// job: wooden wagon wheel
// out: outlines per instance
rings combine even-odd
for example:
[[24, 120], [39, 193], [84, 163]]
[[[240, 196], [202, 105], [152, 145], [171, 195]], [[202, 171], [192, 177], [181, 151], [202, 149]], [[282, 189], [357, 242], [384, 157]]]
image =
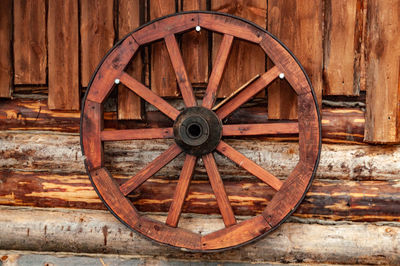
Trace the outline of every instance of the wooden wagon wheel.
[[[319, 113], [312, 87], [303, 69], [291, 53], [274, 37], [263, 29], [243, 19], [221, 13], [203, 12], [187, 12], [161, 18], [146, 24], [127, 36], [111, 49], [97, 69], [86, 93], [81, 119], [81, 142], [88, 173], [97, 192], [111, 212], [122, 222], [132, 229], [158, 242], [193, 251], [214, 251], [233, 247], [247, 243], [271, 231], [281, 224], [296, 208], [310, 185], [318, 164], [321, 145]], [[140, 46], [162, 39], [167, 47], [186, 108], [181, 112], [124, 71], [130, 60]], [[241, 136], [271, 134], [288, 134], [299, 133], [299, 160], [295, 168], [285, 181], [280, 180], [223, 141], [224, 136]], [[224, 125], [221, 121], [263, 89], [278, 77], [286, 79], [298, 95], [298, 122], [254, 124]], [[213, 152], [219, 152], [276, 190], [275, 194], [261, 215], [238, 223], [233, 212], [215, 161]], [[117, 83], [123, 84], [174, 121], [173, 128], [153, 128], [104, 131], [102, 104]], [[198, 157], [202, 158], [226, 228], [204, 235], [195, 233], [177, 226], [187, 191]], [[260, 45], [275, 65], [249, 85], [227, 101], [215, 108], [216, 95], [234, 38], [242, 39]], [[175, 35], [198, 27], [223, 34], [223, 38], [216, 57], [202, 104], [198, 105], [188, 78]], [[102, 142], [109, 141], [143, 139], [164, 139], [173, 138], [175, 143], [133, 177], [121, 185], [117, 184], [104, 166]], [[154, 220], [138, 213], [132, 202], [125, 197], [181, 153], [186, 154], [183, 166], [165, 224]]]

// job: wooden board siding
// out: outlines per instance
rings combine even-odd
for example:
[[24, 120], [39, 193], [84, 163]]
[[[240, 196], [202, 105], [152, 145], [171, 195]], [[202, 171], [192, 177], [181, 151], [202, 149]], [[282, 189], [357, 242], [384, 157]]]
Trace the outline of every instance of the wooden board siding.
[[46, 33], [46, 0], [31, 1], [21, 0], [16, 0], [14, 3], [14, 55], [14, 84], [46, 84], [47, 80], [47, 56]]
[[324, 60], [324, 94], [329, 95], [359, 95], [360, 87], [360, 77], [361, 71], [360, 67], [361, 53], [361, 45], [363, 25], [362, 16], [362, 0], [341, 1], [327, 0], [325, 3], [325, 16]]
[[[225, 71], [223, 75], [218, 94], [219, 97], [226, 97], [236, 90], [248, 81], [258, 74], [261, 74], [265, 72], [265, 53], [258, 45], [246, 42], [246, 41], [235, 39], [230, 53]], [[233, 1], [225, 0], [213, 0], [211, 3], [211, 10], [216, 11], [223, 12], [238, 16], [249, 20], [266, 29], [267, 1], [251, 1], [237, 0]], [[212, 52], [213, 63], [215, 63], [215, 58], [221, 43], [222, 37], [220, 34], [214, 34]]]
[[391, 143], [400, 141], [400, 37], [400, 0], [394, 0], [386, 1], [368, 0], [368, 7], [366, 37], [366, 75], [367, 103], [365, 141], [375, 143]]
[[[179, 95], [178, 88], [176, 82], [175, 73], [173, 68], [171, 62], [167, 49], [163, 40], [160, 41], [151, 45], [151, 63], [150, 72], [151, 80], [151, 89], [160, 96], [165, 97], [175, 97]], [[152, 20], [166, 15], [175, 13], [176, 11], [175, 0], [150, 0], [150, 20]]]
[[79, 84], [79, 45], [78, 4], [78, 0], [67, 0], [63, 1], [48, 1], [48, 19], [47, 23], [48, 37], [49, 92], [48, 103], [50, 109], [79, 110], [80, 105]]
[[[295, 55], [299, 60], [310, 78], [320, 106], [322, 102], [322, 63], [323, 59], [322, 40], [323, 33], [322, 24], [322, 2], [318, 1], [298, 0], [294, 1], [276, 0], [268, 0], [268, 30], [282, 41]], [[270, 86], [268, 90], [268, 114], [271, 119], [295, 119], [297, 116], [297, 98], [293, 90], [286, 81], [279, 81]]]
[[9, 10], [12, 10], [13, 2], [12, 0], [3, 0], [2, 3], [2, 7], [0, 10], [0, 47], [1, 51], [0, 56], [0, 97], [11, 97], [12, 79], [12, 59], [11, 55], [12, 53], [11, 49], [12, 45], [12, 12]]
[[[208, 32], [204, 30], [199, 32], [193, 31], [183, 34], [181, 40], [181, 47], [183, 60], [187, 71], [190, 82], [195, 85], [199, 86], [204, 85], [208, 82], [209, 68], [209, 53], [208, 36]], [[207, 5], [206, 0], [183, 0], [181, 9], [182, 11], [203, 10], [207, 10]]]
[[[118, 8], [118, 39], [120, 39], [138, 27], [144, 22], [144, 1], [140, 0], [120, 0]], [[141, 119], [142, 115], [142, 109], [141, 98], [122, 84], [118, 86], [118, 119]], [[126, 71], [137, 80], [143, 82], [144, 80], [142, 53], [138, 52], [129, 65]]]
[[115, 36], [113, 16], [114, 0], [104, 0], [100, 1], [94, 0], [80, 0], [80, 27], [81, 49], [81, 84], [84, 88], [87, 86], [93, 73], [103, 57], [113, 45]]

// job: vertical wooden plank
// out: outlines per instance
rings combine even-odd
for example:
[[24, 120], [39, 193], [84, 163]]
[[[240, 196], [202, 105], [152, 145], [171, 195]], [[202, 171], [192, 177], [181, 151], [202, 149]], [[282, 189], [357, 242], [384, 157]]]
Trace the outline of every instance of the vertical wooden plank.
[[[181, 39], [182, 55], [185, 66], [188, 73], [189, 79], [193, 85], [205, 85], [208, 81], [208, 58], [209, 60], [208, 51], [208, 31], [202, 30], [199, 32], [192, 31], [184, 34]], [[207, 5], [206, 0], [184, 0], [182, 4], [182, 11], [203, 10], [207, 10]]]
[[0, 15], [0, 47], [1, 51], [0, 56], [0, 97], [11, 97], [12, 75], [12, 64], [11, 51], [12, 29], [12, 12], [13, 0], [4, 0], [1, 2]]
[[[174, 96], [178, 96], [179, 94], [176, 82], [175, 74], [164, 42], [162, 41], [156, 43], [151, 46], [151, 89], [160, 96], [165, 97]], [[152, 20], [166, 15], [171, 14], [176, 12], [175, 0], [150, 0], [150, 20]]]
[[[218, 93], [218, 97], [226, 97], [256, 75], [261, 74], [265, 72], [265, 54], [259, 46], [242, 40], [235, 39], [232, 48]], [[218, 11], [240, 16], [253, 22], [266, 29], [267, 1], [251, 0], [252, 1], [238, 0], [233, 1], [227, 0], [212, 0], [211, 5], [211, 9], [214, 11]], [[219, 47], [222, 38], [223, 37], [214, 33], [213, 40], [213, 46], [212, 50], [213, 56], [213, 64], [215, 61], [215, 57]]]
[[48, 104], [50, 109], [79, 110], [80, 103], [79, 90], [79, 79], [78, 46], [79, 48], [78, 4], [77, 0], [53, 0], [48, 2], [48, 54], [49, 76], [49, 95]]
[[[138, 0], [119, 0], [119, 4], [118, 8], [119, 12], [119, 21], [118, 25], [119, 29], [118, 34], [118, 38], [120, 39], [133, 30], [140, 26], [140, 25], [144, 19], [140, 11], [144, 9], [144, 1]], [[118, 119], [141, 119], [141, 98], [129, 89], [123, 85], [119, 85], [118, 90]], [[129, 65], [126, 71], [137, 80], [143, 82], [143, 61], [140, 52], [137, 52], [131, 63]]]
[[362, 27], [359, 27], [360, 21], [362, 26], [362, 21], [358, 20], [361, 9], [361, 0], [338, 1], [332, 0], [325, 0], [325, 17], [324, 62], [324, 70], [323, 74], [324, 82], [324, 95], [359, 95], [360, 87], [360, 81], [361, 35]]
[[26, 0], [15, 0], [14, 5], [14, 84], [46, 84], [47, 58], [46, 35], [46, 5], [45, 0], [30, 1]]
[[113, 45], [115, 35], [114, 30], [113, 14], [114, 0], [80, 0], [80, 13], [81, 19], [80, 23], [81, 47], [81, 84], [84, 88], [87, 86], [94, 71], [101, 60], [107, 52]]
[[[323, 59], [322, 38], [322, 1], [297, 0], [293, 1], [277, 0], [268, 0], [268, 30], [277, 37], [292, 51], [302, 64], [310, 78], [319, 103], [321, 106], [322, 96], [322, 63]], [[270, 119], [295, 119], [297, 116], [297, 101], [295, 93], [286, 81], [279, 81], [268, 88], [268, 114]]]
[[366, 35], [366, 74], [367, 104], [365, 134], [365, 141], [376, 143], [392, 143], [400, 141], [400, 84], [399, 80], [400, 76], [400, 0], [389, 0], [385, 1], [375, 0], [368, 0], [367, 22]]

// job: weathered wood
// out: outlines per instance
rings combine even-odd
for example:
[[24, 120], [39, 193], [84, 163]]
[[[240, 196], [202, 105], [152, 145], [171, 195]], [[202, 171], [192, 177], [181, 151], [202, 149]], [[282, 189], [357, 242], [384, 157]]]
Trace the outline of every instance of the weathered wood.
[[68, 0], [64, 1], [49, 1], [48, 6], [48, 19], [47, 23], [48, 41], [49, 95], [48, 101], [49, 109], [75, 110], [79, 110], [80, 104], [79, 81], [79, 48], [78, 4], [78, 0]]
[[150, 128], [146, 129], [136, 129], [114, 130], [105, 130], [101, 131], [101, 141], [120, 141], [127, 140], [150, 139], [154, 139], [173, 138], [174, 136], [172, 128]]
[[[399, 228], [395, 225], [372, 225], [355, 223], [331, 225], [313, 224], [306, 224], [287, 222], [268, 236], [252, 244], [227, 252], [210, 253], [206, 254], [185, 252], [156, 244], [143, 238], [132, 232], [113, 217], [109, 212], [76, 210], [2, 207], [0, 217], [0, 249], [70, 252], [113, 254], [133, 254], [137, 256], [166, 257], [170, 259], [178, 259], [208, 261], [231, 261], [254, 262], [254, 256], [260, 262], [271, 260], [276, 262], [277, 258], [282, 262], [305, 262], [309, 263], [318, 262], [342, 264], [356, 263], [373, 264], [398, 264], [400, 260], [397, 250], [400, 233]], [[182, 220], [184, 226], [198, 232], [206, 232], [205, 227], [220, 227], [219, 218], [189, 218]], [[243, 254], [251, 254], [251, 256], [243, 256]]]
[[399, 77], [400, 69], [399, 59], [400, 53], [400, 8], [400, 0], [395, 0], [385, 1], [369, 0], [367, 9], [366, 48], [366, 79], [367, 101], [365, 137], [365, 141], [373, 143], [398, 143], [400, 140], [400, 110], [399, 106], [400, 100], [400, 75]]
[[11, 58], [12, 50], [12, 42], [11, 44], [12, 36], [12, 27], [13, 19], [11, 9], [12, 11], [13, 1], [11, 0], [3, 0], [2, 3], [2, 7], [0, 10], [0, 47], [1, 51], [0, 56], [0, 98], [8, 98], [11, 96], [12, 80], [13, 73], [12, 66], [12, 56]]
[[[144, 1], [140, 0], [120, 0], [118, 3], [118, 38], [120, 39], [124, 37], [124, 36], [138, 27], [144, 22], [144, 14], [140, 11], [144, 9]], [[142, 109], [140, 97], [130, 90], [122, 85], [118, 85], [118, 119], [142, 119]], [[125, 71], [136, 79], [143, 83], [144, 80], [143, 65], [142, 54], [137, 54], [133, 59], [133, 60]]]
[[[203, 31], [197, 32], [193, 31], [183, 34], [181, 38], [181, 47], [183, 60], [187, 70], [189, 79], [193, 85], [203, 85], [208, 82], [208, 65], [209, 55], [208, 35], [207, 31]], [[206, 0], [184, 0], [181, 7], [182, 11], [203, 10], [207, 10], [207, 5]]]
[[[34, 132], [2, 131], [0, 135], [0, 168], [12, 170], [66, 172], [85, 173], [79, 140], [79, 136]], [[317, 178], [357, 180], [396, 180], [400, 171], [400, 146], [392, 146], [346, 145], [326, 144], [323, 145]], [[296, 143], [266, 141], [258, 138], [256, 142], [254, 139], [244, 140], [226, 140], [227, 143], [279, 178], [287, 177], [298, 161], [298, 147]], [[174, 142], [170, 140], [143, 141], [130, 141], [105, 143], [105, 159], [107, 168], [114, 173], [131, 175], [141, 170], [145, 165], [153, 160]], [[229, 160], [216, 155], [217, 164], [221, 174], [225, 178], [235, 177], [239, 178], [250, 176], [242, 169], [232, 164]], [[183, 160], [178, 158], [161, 170], [160, 175], [168, 176], [175, 175], [182, 165]], [[200, 164], [196, 171], [196, 176], [205, 176], [204, 166]]]
[[[322, 39], [322, 1], [315, 2], [298, 0], [289, 2], [284, 0], [270, 0], [268, 3], [268, 30], [277, 37], [292, 51], [302, 64], [310, 78], [320, 106], [322, 102], [322, 62], [323, 58]], [[286, 81], [280, 81], [268, 88], [268, 113], [270, 118], [275, 119], [293, 119], [297, 117], [297, 104], [295, 94]]]
[[[15, 99], [13, 100], [3, 100], [0, 106], [0, 130], [34, 130], [47, 131], [68, 132], [75, 133], [79, 131], [80, 113], [76, 112], [54, 111], [48, 109], [46, 100]], [[323, 142], [328, 143], [337, 143], [360, 144], [363, 142], [364, 134], [364, 126], [365, 120], [363, 111], [356, 109], [322, 109], [322, 134]], [[115, 128], [119, 129], [134, 128], [139, 128], [148, 126], [161, 127], [171, 127], [173, 123], [160, 112], [147, 111], [146, 116], [147, 120], [143, 122], [133, 121], [117, 121], [117, 116], [115, 112], [105, 112], [105, 128]], [[261, 106], [257, 105], [239, 109], [228, 118], [229, 124], [258, 123], [270, 123], [266, 114], [265, 104], [261, 102]], [[294, 140], [292, 137], [278, 135], [276, 140]]]
[[[166, 48], [165, 44], [162, 40], [161, 42], [155, 43], [151, 45], [151, 89], [159, 95], [163, 97], [168, 96], [175, 97], [179, 95], [178, 88], [177, 88], [175, 75], [168, 52]], [[150, 0], [150, 20], [152, 20], [166, 15], [171, 14], [176, 12], [174, 0]]]
[[323, 76], [324, 82], [324, 95], [358, 95], [360, 90], [360, 69], [361, 49], [362, 21], [358, 20], [362, 12], [361, 5], [362, 0], [341, 1], [327, 0], [325, 3], [324, 19], [325, 27], [324, 50], [324, 72]]
[[[258, 74], [265, 72], [265, 55], [258, 45], [249, 43], [242, 40], [236, 39], [232, 47], [232, 51], [228, 59], [227, 67], [223, 76], [218, 94], [219, 97], [226, 97], [235, 90], [251, 78]], [[237, 0], [233, 1], [225, 0], [213, 0], [211, 3], [211, 10], [216, 11], [223, 12], [238, 16], [249, 20], [266, 29], [267, 1], [249, 1]], [[214, 34], [212, 51], [213, 55], [213, 64], [215, 65], [216, 60], [218, 59], [217, 54], [222, 39], [220, 35]]]
[[16, 0], [14, 3], [14, 38], [13, 42], [14, 60], [14, 84], [46, 84], [47, 72], [47, 57], [46, 34], [46, 4], [45, 0], [33, 1]]
[[91, 0], [80, 0], [80, 30], [81, 54], [80, 52], [81, 60], [81, 85], [86, 88], [97, 66], [106, 53], [113, 45], [115, 35], [114, 30], [114, 19], [113, 15], [114, 9], [114, 0], [105, 0], [101, 1]]
[[[331, 180], [325, 179], [314, 181], [304, 200], [294, 214], [295, 217], [337, 221], [378, 222], [379, 221], [400, 221], [400, 197], [398, 180], [384, 181], [363, 181]], [[0, 174], [0, 204], [11, 206], [55, 207], [106, 210], [105, 206], [97, 196], [86, 174], [35, 172], [11, 172], [2, 170]], [[224, 185], [230, 200], [235, 214], [241, 216], [253, 216], [261, 213], [276, 192], [261, 181], [254, 179], [239, 180], [224, 180]], [[144, 212], [168, 212], [178, 180], [164, 177], [156, 177], [150, 179], [137, 189], [129, 198], [138, 210]], [[208, 181], [195, 178], [190, 184], [185, 202], [182, 209], [182, 213], [219, 214], [219, 209]], [[128, 176], [116, 175], [116, 180], [119, 184], [127, 180]]]
[[223, 126], [223, 136], [244, 136], [259, 135], [292, 134], [298, 134], [299, 130], [298, 127], [298, 123], [294, 122], [289, 122], [287, 123], [276, 123], [254, 124], [248, 124], [226, 125]]

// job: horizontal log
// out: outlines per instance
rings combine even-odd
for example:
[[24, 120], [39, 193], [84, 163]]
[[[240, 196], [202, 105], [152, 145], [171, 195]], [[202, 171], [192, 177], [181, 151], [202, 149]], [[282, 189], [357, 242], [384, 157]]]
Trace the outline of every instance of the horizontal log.
[[[70, 173], [85, 173], [79, 140], [79, 136], [62, 134], [13, 131], [0, 131], [0, 170], [44, 171]], [[331, 144], [323, 144], [317, 179], [378, 180], [394, 180], [399, 179], [400, 165], [400, 146], [345, 145]], [[286, 142], [273, 142], [260, 139], [234, 140], [225, 140], [231, 146], [277, 177], [286, 178], [294, 168], [298, 161], [298, 144]], [[105, 143], [105, 164], [112, 173], [131, 175], [135, 174], [164, 151], [172, 144], [173, 140], [157, 140], [145, 141], [136, 140], [132, 141], [109, 142]], [[223, 178], [240, 178], [250, 176], [247, 172], [233, 163], [228, 159], [216, 153], [216, 159], [219, 170]], [[180, 155], [159, 172], [159, 176], [178, 176], [183, 163], [183, 155]], [[195, 172], [196, 177], [207, 176], [204, 167], [200, 159]]]
[[[286, 222], [275, 231], [263, 238], [251, 244], [227, 252], [209, 253], [190, 253], [159, 245], [142, 237], [128, 229], [109, 213], [105, 211], [54, 209], [0, 207], [0, 249], [29, 250], [45, 252], [50, 251], [113, 254], [142, 256], [147, 257], [206, 261], [231, 262], [240, 261], [249, 263], [269, 261], [291, 263], [301, 263], [368, 264], [390, 264], [395, 265], [400, 263], [400, 256], [398, 252], [398, 244], [400, 240], [400, 228], [398, 224], [388, 225], [377, 225], [357, 223], [328, 225]], [[221, 227], [220, 218], [210, 216], [205, 219], [196, 216], [182, 217], [182, 226], [195, 232], [208, 233], [205, 228]], [[152, 216], [156, 219], [165, 219], [165, 217]]]
[[[49, 110], [47, 106], [47, 100], [15, 99], [13, 100], [3, 99], [0, 105], [0, 130], [33, 130], [79, 133], [80, 112], [57, 111]], [[356, 143], [358, 144], [363, 142], [364, 126], [365, 121], [364, 116], [364, 112], [357, 109], [324, 109], [322, 112], [322, 137], [324, 142], [329, 143]], [[151, 111], [146, 111], [146, 121], [117, 121], [117, 112], [105, 112], [105, 127], [123, 129], [145, 127], [151, 126], [156, 127], [168, 127], [172, 126], [171, 121], [159, 112]], [[233, 113], [227, 122], [232, 124], [247, 123], [267, 123], [266, 106], [264, 102], [260, 102], [257, 104], [250, 105]], [[293, 140], [293, 136], [276, 136], [274, 139], [272, 134], [268, 139], [277, 140]]]
[[[322, 181], [314, 181], [304, 200], [297, 210], [293, 215], [302, 218], [355, 221], [400, 221], [400, 181], [367, 181], [361, 182], [320, 180]], [[92, 209], [106, 209], [91, 186], [88, 175], [69, 174], [54, 174], [42, 172], [11, 172], [1, 171], [0, 176], [0, 205], [19, 206], [83, 208]], [[273, 189], [254, 178], [254, 179], [236, 181], [225, 181], [224, 185], [235, 215], [247, 215], [254, 216], [261, 213], [275, 193]], [[168, 212], [178, 180], [158, 177], [150, 179], [128, 196], [140, 212]], [[193, 180], [190, 185], [188, 194], [182, 211], [186, 213], [213, 214], [219, 214], [219, 209], [209, 182], [204, 180]], [[121, 184], [127, 180], [128, 176], [117, 176], [116, 180]]]

